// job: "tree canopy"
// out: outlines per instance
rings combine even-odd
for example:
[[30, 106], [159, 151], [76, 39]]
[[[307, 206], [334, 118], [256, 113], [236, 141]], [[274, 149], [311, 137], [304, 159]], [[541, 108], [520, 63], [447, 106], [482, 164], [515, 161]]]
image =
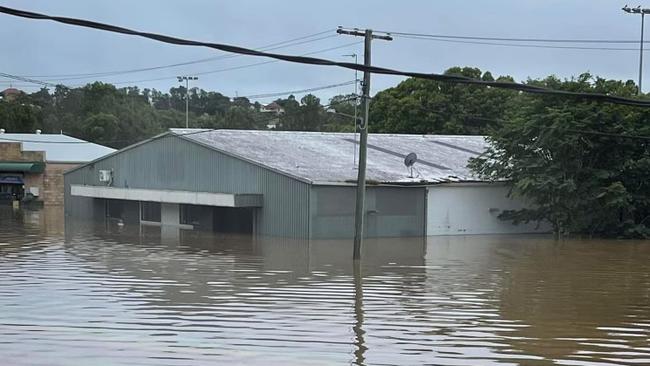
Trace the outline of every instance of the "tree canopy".
[[[492, 145], [485, 154], [473, 160], [470, 166], [485, 179], [505, 181], [511, 188], [512, 195], [525, 198], [531, 204], [527, 209], [503, 212], [502, 218], [518, 222], [545, 221], [551, 224], [556, 234], [581, 234], [622, 237], [650, 237], [650, 139], [638, 136], [650, 136], [650, 111], [645, 109], [556, 97], [544, 97], [520, 95], [511, 104], [496, 127], [491, 129], [488, 139]], [[636, 92], [635, 84], [603, 79], [584, 74], [569, 81], [551, 77], [531, 83], [557, 89], [631, 96]]]

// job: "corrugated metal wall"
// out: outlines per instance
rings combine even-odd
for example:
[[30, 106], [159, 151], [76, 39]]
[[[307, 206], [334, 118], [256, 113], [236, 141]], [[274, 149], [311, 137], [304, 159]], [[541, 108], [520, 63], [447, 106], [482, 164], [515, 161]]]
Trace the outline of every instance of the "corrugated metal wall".
[[[366, 211], [364, 237], [370, 238], [393, 237], [417, 237], [425, 235], [426, 187], [371, 187], [367, 188], [366, 199]], [[312, 186], [310, 209], [312, 239], [319, 239], [352, 239], [354, 232], [354, 219], [356, 187], [350, 186]]]
[[223, 193], [261, 193], [263, 197], [263, 208], [257, 209], [256, 220], [257, 234], [263, 235], [305, 238], [309, 236], [309, 185], [305, 183], [177, 137], [165, 136], [124, 151], [66, 175], [66, 214], [74, 216], [89, 214], [93, 209], [93, 200], [70, 196], [70, 184], [105, 185], [99, 181], [99, 170], [113, 170], [113, 186], [123, 188], [163, 189]]

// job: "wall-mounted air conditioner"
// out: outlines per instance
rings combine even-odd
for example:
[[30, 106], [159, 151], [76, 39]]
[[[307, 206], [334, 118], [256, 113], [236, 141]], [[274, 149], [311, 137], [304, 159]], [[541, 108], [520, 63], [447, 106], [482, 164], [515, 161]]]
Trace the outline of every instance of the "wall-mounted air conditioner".
[[110, 170], [99, 170], [99, 181], [102, 182], [106, 183], [111, 181], [112, 175], [112, 171]]

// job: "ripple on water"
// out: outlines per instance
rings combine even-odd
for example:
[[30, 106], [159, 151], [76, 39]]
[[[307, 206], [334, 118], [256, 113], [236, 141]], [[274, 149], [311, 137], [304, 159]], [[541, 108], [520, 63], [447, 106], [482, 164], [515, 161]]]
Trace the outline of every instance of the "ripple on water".
[[222, 363], [278, 365], [295, 364], [345, 364], [392, 365], [396, 364], [479, 365], [650, 365], [650, 242], [565, 241], [559, 245], [544, 237], [485, 237], [367, 240], [362, 267], [355, 269], [349, 258], [349, 242], [294, 242], [277, 239], [252, 239], [183, 232], [177, 240], [68, 222], [67, 232], [20, 219], [20, 214], [0, 214], [0, 349], [4, 365], [189, 365]]

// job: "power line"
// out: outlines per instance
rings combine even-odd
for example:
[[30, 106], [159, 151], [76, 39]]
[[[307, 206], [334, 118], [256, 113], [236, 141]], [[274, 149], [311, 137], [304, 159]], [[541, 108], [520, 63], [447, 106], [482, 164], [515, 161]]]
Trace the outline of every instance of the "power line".
[[[180, 63], [160, 66], [136, 69], [113, 72], [109, 72], [90, 74], [80, 74], [75, 76], [45, 79], [50, 81], [69, 80], [75, 80], [91, 78], [101, 78], [147, 71], [151, 71], [190, 65], [212, 61], [230, 59], [240, 57], [243, 55], [231, 54]], [[260, 50], [268, 51], [290, 47], [332, 38], [336, 37], [336, 35], [330, 35], [322, 37], [298, 42], [290, 43], [285, 45], [273, 47], [260, 48]]]
[[650, 101], [620, 97], [605, 94], [574, 92], [551, 89], [531, 85], [500, 81], [488, 81], [470, 78], [460, 75], [450, 75], [405, 71], [381, 67], [356, 64], [348, 62], [340, 62], [312, 57], [296, 56], [265, 52], [237, 46], [184, 39], [165, 35], [138, 31], [108, 24], [73, 18], [53, 16], [32, 12], [23, 11], [6, 7], [0, 6], [0, 13], [31, 19], [49, 20], [65, 24], [117, 33], [137, 36], [176, 45], [199, 47], [205, 47], [233, 53], [271, 58], [295, 63], [324, 66], [333, 66], [385, 75], [404, 76], [443, 82], [472, 85], [479, 85], [544, 95], [567, 96], [583, 99], [633, 106], [650, 107]]
[[538, 44], [540, 45], [532, 44], [510, 43], [487, 42], [481, 41], [476, 41], [460, 40], [426, 37], [402, 35], [396, 37], [402, 38], [429, 41], [440, 42], [483, 45], [502, 46], [508, 47], [529, 48], [556, 49], [587, 50], [616, 51], [638, 51], [638, 48], [605, 47], [570, 46], [559, 46]]
[[33, 79], [15, 75], [0, 72], [0, 77], [8, 78], [10, 79], [22, 81], [34, 84], [36, 84], [44, 86], [56, 87], [56, 84], [51, 83], [44, 81]]
[[270, 93], [242, 96], [242, 98], [255, 99], [261, 99], [281, 96], [293, 94], [298, 94], [316, 91], [346, 86], [354, 84], [356, 80], [344, 82], [341, 83], [309, 88], [305, 89]]
[[[205, 75], [224, 72], [231, 71], [253, 67], [279, 62], [281, 60], [269, 60], [265, 61], [242, 65], [229, 67], [220, 69], [197, 72], [192, 73], [195, 75]], [[154, 81], [167, 80], [176, 78], [176, 76], [168, 76], [164, 77], [145, 79], [113, 82], [112, 84], [116, 85], [137, 83]], [[355, 42], [318, 50], [303, 54], [303, 56], [317, 54], [348, 47], [362, 43], [360, 42]]]
[[425, 38], [455, 39], [470, 40], [493, 41], [524, 42], [555, 43], [594, 43], [617, 44], [638, 44], [639, 40], [593, 39], [563, 39], [541, 38], [518, 38], [496, 37], [464, 36], [439, 34], [411, 33], [405, 32], [381, 31], [381, 32], [390, 34], [394, 36], [409, 36]]
[[[233, 58], [241, 56], [239, 55], [228, 54], [219, 56], [205, 58], [176, 63], [142, 68], [110, 71], [91, 73], [66, 74], [50, 75], [20, 75], [24, 77], [51, 78], [60, 78], [55, 80], [65, 80], [80, 79], [88, 77], [110, 76], [156, 70], [195, 64]], [[313, 39], [309, 39], [334, 31], [332, 29], [308, 35], [280, 42], [275, 42], [255, 49], [268, 51], [283, 48], [314, 42], [335, 37], [337, 35], [330, 35]]]

